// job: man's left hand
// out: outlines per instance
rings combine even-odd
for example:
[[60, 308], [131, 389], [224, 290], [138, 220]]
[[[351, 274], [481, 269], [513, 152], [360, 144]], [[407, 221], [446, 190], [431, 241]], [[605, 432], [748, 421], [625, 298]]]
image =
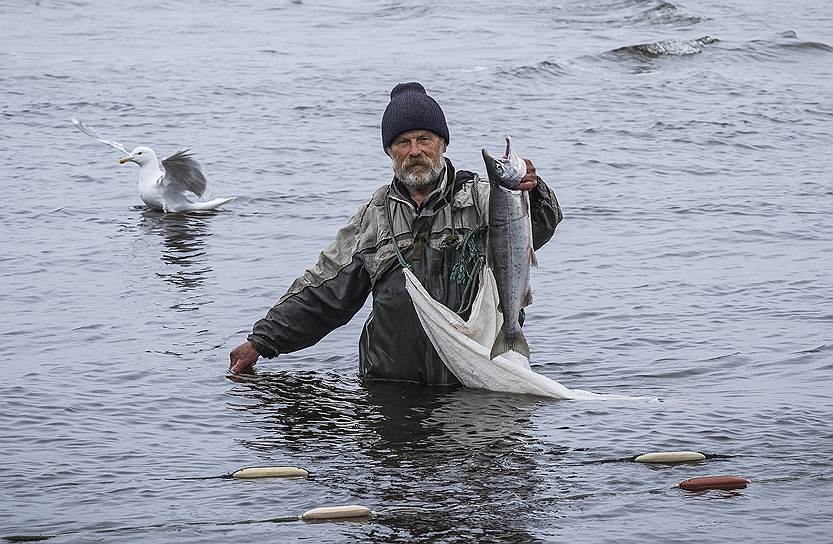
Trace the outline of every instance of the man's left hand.
[[518, 186], [518, 190], [529, 191], [533, 189], [537, 186], [537, 176], [535, 167], [530, 159], [522, 159], [525, 161], [527, 168], [527, 172]]

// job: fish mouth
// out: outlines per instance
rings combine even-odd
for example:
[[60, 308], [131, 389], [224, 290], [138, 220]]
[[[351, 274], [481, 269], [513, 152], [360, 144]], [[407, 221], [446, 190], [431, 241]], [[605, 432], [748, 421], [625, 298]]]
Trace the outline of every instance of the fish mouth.
[[485, 148], [482, 148], [482, 156], [486, 164], [487, 168], [493, 167], [496, 161], [488, 152]]
[[488, 179], [493, 182], [498, 183], [501, 177], [498, 166], [497, 160], [491, 156], [485, 148], [482, 148], [482, 155], [486, 168]]
[[133, 160], [133, 157], [131, 156], [127, 156], [119, 159], [117, 160], [118, 164], [124, 164]]
[[492, 184], [496, 184], [508, 190], [517, 190], [527, 172], [527, 167], [525, 162], [517, 155], [512, 150], [511, 136], [505, 135], [505, 145], [502, 158], [495, 158], [490, 155], [485, 148], [481, 149], [489, 180]]

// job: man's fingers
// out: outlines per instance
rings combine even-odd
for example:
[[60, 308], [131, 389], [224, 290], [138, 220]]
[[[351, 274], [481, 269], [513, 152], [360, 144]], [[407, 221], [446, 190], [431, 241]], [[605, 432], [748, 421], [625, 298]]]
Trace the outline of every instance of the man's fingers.
[[233, 373], [244, 371], [254, 365], [259, 355], [252, 344], [247, 341], [231, 350], [229, 354], [229, 370]]
[[527, 175], [531, 175], [536, 178], [536, 169], [534, 165], [531, 160], [527, 159], [522, 159], [525, 161], [527, 169]]
[[229, 368], [233, 371], [234, 367], [238, 365], [240, 357], [239, 354], [239, 347], [234, 349], [229, 353], [229, 357], [230, 361], [229, 364]]
[[253, 367], [255, 363], [246, 361], [239, 361], [235, 366], [231, 368], [231, 372], [236, 374], [239, 373], [250, 371]]
[[234, 365], [230, 365], [230, 371], [233, 373], [238, 373], [246, 368], [243, 361], [239, 359], [232, 364]]
[[535, 167], [531, 160], [527, 159], [523, 159], [526, 165], [527, 171], [518, 187], [521, 190], [525, 191], [529, 191], [533, 189], [537, 186], [537, 176]]
[[518, 189], [525, 191], [529, 191], [533, 189], [537, 186], [537, 177], [533, 177], [525, 176], [522, 180], [522, 182], [518, 185]]

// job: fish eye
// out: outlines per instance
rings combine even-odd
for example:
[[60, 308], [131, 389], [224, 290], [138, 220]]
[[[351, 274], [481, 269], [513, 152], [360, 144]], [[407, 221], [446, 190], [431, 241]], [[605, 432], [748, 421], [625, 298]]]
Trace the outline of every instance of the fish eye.
[[138, 155], [142, 155], [143, 152], [139, 151], [141, 152], [138, 152]]

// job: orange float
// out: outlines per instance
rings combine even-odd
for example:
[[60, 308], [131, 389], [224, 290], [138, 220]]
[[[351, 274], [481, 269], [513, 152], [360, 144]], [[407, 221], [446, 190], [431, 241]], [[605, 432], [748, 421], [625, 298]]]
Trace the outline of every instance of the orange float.
[[720, 489], [724, 490], [741, 489], [747, 487], [749, 481], [743, 478], [735, 476], [709, 476], [705, 477], [696, 477], [680, 482], [677, 487], [689, 491], [697, 491], [711, 489]]

